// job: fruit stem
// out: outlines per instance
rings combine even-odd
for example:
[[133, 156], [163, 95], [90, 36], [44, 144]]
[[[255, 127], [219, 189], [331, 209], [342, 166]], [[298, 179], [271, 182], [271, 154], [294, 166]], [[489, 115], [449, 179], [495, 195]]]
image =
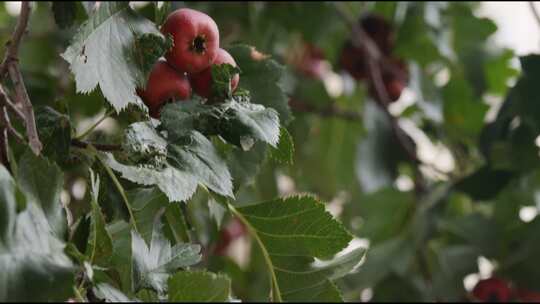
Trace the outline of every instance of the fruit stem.
[[100, 119], [86, 130], [81, 134], [75, 137], [74, 139], [79, 140], [83, 138], [93, 131], [96, 127], [108, 117], [115, 112], [113, 111], [115, 110], [111, 110], [107, 112], [100, 118]]

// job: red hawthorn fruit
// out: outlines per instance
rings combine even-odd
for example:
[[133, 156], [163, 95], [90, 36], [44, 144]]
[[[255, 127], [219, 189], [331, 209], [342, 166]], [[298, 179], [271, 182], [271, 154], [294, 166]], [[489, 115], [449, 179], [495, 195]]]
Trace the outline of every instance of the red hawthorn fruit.
[[394, 30], [392, 25], [383, 17], [379, 15], [373, 14], [369, 14], [362, 17], [359, 21], [360, 25], [366, 33], [376, 44], [382, 53], [386, 55], [389, 55], [394, 47], [395, 43]]
[[294, 64], [301, 73], [308, 77], [317, 79], [321, 79], [325, 73], [327, 69], [325, 65], [325, 56], [323, 51], [319, 48], [311, 44], [305, 44], [301, 51], [300, 58]]
[[511, 298], [512, 294], [511, 289], [508, 281], [498, 278], [490, 278], [488, 279], [480, 280], [473, 289], [472, 294], [477, 300], [485, 302], [508, 302]]
[[161, 28], [161, 32], [165, 35], [169, 34], [172, 35], [174, 43], [172, 49], [165, 54], [167, 61], [174, 67], [180, 71], [190, 73], [198, 73], [209, 67], [214, 61], [217, 55], [219, 47], [219, 31], [217, 25], [213, 19], [204, 13], [194, 10], [186, 8], [182, 8], [171, 13], [167, 18]]
[[190, 98], [191, 94], [191, 86], [186, 76], [176, 71], [164, 60], [160, 59], [153, 67], [150, 73], [148, 81], [145, 90], [137, 89], [138, 95], [143, 99], [144, 103], [148, 106], [150, 115], [155, 118], [159, 118], [161, 106], [170, 99], [184, 100]]
[[[402, 80], [398, 78], [394, 75], [390, 73], [383, 73], [382, 78], [383, 82], [387, 95], [390, 100], [390, 102], [394, 102], [398, 100], [401, 96], [402, 92], [406, 86], [406, 83]], [[372, 97], [379, 99], [374, 84], [370, 82], [369, 85], [369, 92]]]
[[397, 79], [393, 79], [388, 82], [385, 82], [385, 86], [388, 96], [392, 102], [397, 101], [400, 97], [402, 92], [405, 87], [405, 84], [401, 81]]
[[354, 47], [351, 41], [346, 41], [342, 49], [340, 57], [339, 62], [340, 67], [346, 71], [354, 78], [357, 80], [362, 80], [368, 78], [368, 68], [365, 54], [364, 49]]
[[242, 236], [246, 234], [246, 229], [242, 222], [236, 218], [234, 218], [221, 230], [219, 240], [217, 244], [215, 249], [215, 253], [219, 255], [224, 255], [226, 250], [231, 242]]
[[[201, 72], [196, 74], [191, 74], [190, 79], [194, 92], [201, 96], [206, 98], [210, 97], [212, 90], [212, 83], [211, 66]], [[217, 53], [217, 55], [212, 65], [226, 64], [230, 64], [236, 68], [237, 65], [233, 57], [225, 50], [220, 48]], [[237, 88], [239, 81], [239, 75], [235, 74], [231, 80], [231, 88], [233, 92]]]
[[[382, 66], [380, 67], [385, 90], [391, 102], [397, 101], [400, 97], [409, 80], [408, 68], [405, 62], [399, 58], [393, 57], [389, 57], [384, 68]], [[369, 92], [373, 97], [377, 98], [377, 96], [374, 85], [373, 83], [369, 83]]]

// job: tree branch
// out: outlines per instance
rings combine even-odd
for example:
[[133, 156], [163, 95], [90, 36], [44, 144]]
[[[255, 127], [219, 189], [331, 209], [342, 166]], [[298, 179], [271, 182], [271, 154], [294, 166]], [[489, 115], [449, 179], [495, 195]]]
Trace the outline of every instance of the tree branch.
[[104, 144], [94, 143], [83, 141], [76, 139], [72, 139], [71, 141], [71, 145], [77, 147], [82, 148], [86, 148], [90, 145], [101, 151], [118, 151], [122, 150], [121, 146], [120, 145], [110, 144]]
[[353, 111], [348, 111], [340, 108], [334, 105], [331, 105], [324, 108], [317, 108], [307, 103], [297, 99], [291, 98], [289, 101], [289, 105], [291, 109], [297, 112], [310, 113], [316, 114], [322, 117], [333, 117], [342, 119], [350, 121], [361, 121], [361, 117], [360, 113]]
[[8, 131], [9, 131], [18, 142], [25, 145], [25, 141], [23, 137], [12, 125], [8, 115], [7, 110], [5, 106], [0, 107], [0, 124]]
[[25, 124], [30, 147], [35, 154], [39, 155], [42, 148], [42, 144], [39, 139], [34, 116], [33, 107], [27, 92], [19, 66], [18, 57], [19, 46], [23, 35], [26, 31], [31, 10], [29, 2], [23, 0], [21, 7], [21, 12], [17, 24], [7, 48], [5, 57], [0, 67], [0, 79], [6, 73], [6, 69], [9, 74], [15, 89], [15, 99], [17, 103], [21, 105], [22, 109], [18, 115], [22, 114]]
[[369, 36], [356, 21], [356, 20], [346, 8], [341, 5], [344, 3], [334, 3], [337, 11], [345, 22], [351, 27], [352, 35], [352, 45], [365, 51], [368, 66], [369, 78], [375, 90], [375, 99], [380, 107], [388, 118], [395, 136], [407, 154], [408, 158], [416, 164], [420, 163], [413, 142], [410, 138], [399, 125], [396, 118], [389, 112], [388, 107], [391, 101], [385, 88], [380, 66], [386, 66], [385, 60], [377, 46]]
[[530, 1], [528, 3], [531, 11], [535, 19], [539, 26], [540, 26], [540, 16], [534, 5], [534, 2]]
[[7, 71], [9, 63], [14, 61], [17, 62], [18, 60], [18, 56], [19, 46], [22, 39], [23, 34], [25, 34], [29, 19], [31, 9], [28, 1], [23, 1], [21, 5], [21, 9], [17, 24], [11, 38], [7, 43], [7, 49], [2, 63], [0, 66], [0, 78], [3, 78]]
[[5, 91], [2, 85], [0, 83], [0, 99], [4, 104], [6, 106], [15, 114], [16, 114], [18, 118], [24, 121], [25, 121], [25, 117], [23, 113], [19, 107], [11, 101], [8, 95]]

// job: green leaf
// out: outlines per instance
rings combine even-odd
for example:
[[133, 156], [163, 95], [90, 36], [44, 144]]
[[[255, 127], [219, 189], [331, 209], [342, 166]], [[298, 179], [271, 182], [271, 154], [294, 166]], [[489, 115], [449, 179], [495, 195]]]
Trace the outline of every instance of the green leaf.
[[[365, 128], [369, 134], [359, 143], [357, 154], [357, 174], [360, 184], [365, 192], [371, 193], [385, 187], [392, 185], [398, 173], [398, 166], [399, 162], [406, 160], [406, 153], [402, 147], [398, 142], [392, 130], [391, 124], [381, 109], [374, 103], [370, 102], [365, 105], [363, 116]], [[408, 136], [407, 139], [412, 147], [416, 145]], [[395, 147], [389, 150], [388, 147]]]
[[142, 71], [142, 75], [138, 75], [137, 82], [138, 87], [145, 88], [150, 73], [157, 59], [161, 57], [167, 50], [171, 49], [173, 42], [172, 38], [168, 36], [164, 38], [162, 35], [158, 35], [154, 32], [141, 34], [135, 33], [135, 46], [133, 49], [133, 57], [139, 70]]
[[461, 300], [466, 291], [463, 285], [463, 278], [469, 274], [478, 272], [478, 264], [477, 260], [479, 255], [477, 250], [469, 246], [463, 245], [454, 245], [438, 249], [435, 268], [433, 281], [433, 291], [438, 299], [449, 302]]
[[415, 199], [412, 193], [407, 193], [392, 189], [385, 189], [361, 198], [362, 204], [350, 204], [354, 206], [346, 206], [353, 209], [347, 209], [347, 212], [357, 215], [362, 215], [363, 223], [359, 230], [359, 236], [368, 238], [371, 244], [376, 244], [393, 237], [403, 230], [411, 216], [415, 205]]
[[79, 20], [87, 17], [87, 14], [81, 2], [52, 2], [52, 10], [54, 15], [54, 19], [59, 28], [63, 29], [68, 28], [75, 24]]
[[219, 122], [218, 130], [218, 134], [222, 136], [228, 142], [240, 147], [245, 151], [250, 150], [254, 144], [256, 140], [260, 140], [269, 144], [275, 147], [279, 140], [279, 120], [277, 112], [270, 108], [265, 108], [264, 106], [247, 102], [240, 102], [232, 101], [221, 105], [223, 115]]
[[392, 273], [403, 274], [404, 270], [410, 265], [415, 253], [412, 241], [401, 234], [393, 238], [371, 247], [367, 253], [364, 264], [359, 268], [358, 272], [346, 278], [355, 288], [361, 289], [376, 286], [382, 280]]
[[276, 111], [258, 104], [255, 104], [245, 101], [233, 99], [218, 105], [209, 106], [201, 104], [196, 101], [169, 104], [163, 107], [161, 117], [163, 123], [163, 127], [168, 131], [169, 137], [181, 137], [190, 132], [190, 130], [194, 129], [206, 135], [219, 135], [229, 142], [242, 148], [248, 151], [257, 139], [274, 146], [279, 142], [279, 119]]
[[399, 56], [408, 59], [416, 60], [421, 66], [425, 66], [432, 62], [443, 58], [442, 54], [446, 45], [443, 43], [439, 43], [435, 37], [439, 38], [444, 42], [443, 38], [447, 36], [442, 34], [436, 35], [426, 23], [423, 10], [420, 3], [415, 4], [417, 5], [408, 5], [404, 22], [397, 29], [395, 53]]
[[[500, 109], [494, 122], [487, 124], [482, 131], [480, 146], [484, 155], [493, 165], [505, 170], [514, 169], [525, 171], [538, 167], [537, 148], [534, 144], [534, 140], [540, 131], [540, 114], [536, 102], [540, 97], [537, 88], [536, 80], [540, 74], [540, 55], [529, 55], [520, 58], [523, 72], [514, 87], [509, 90], [507, 97]], [[518, 122], [517, 127], [515, 122]]]
[[[167, 144], [167, 160], [162, 166], [156, 167], [147, 164], [132, 166], [117, 162], [111, 154], [105, 153], [105, 162], [113, 169], [122, 173], [123, 177], [133, 182], [145, 185], [157, 185], [167, 196], [172, 201], [186, 201], [192, 196], [199, 183], [220, 194], [233, 197], [231, 177], [226, 165], [209, 140], [203, 135], [196, 131], [192, 131], [185, 136]], [[149, 142], [157, 145], [151, 147], [156, 147], [162, 144], [163, 140], [158, 133], [146, 127], [147, 132], [144, 136], [134, 137], [140, 147], [147, 147]], [[133, 150], [142, 150], [134, 145], [134, 141], [130, 141]]]
[[[454, 186], [456, 190], [466, 193], [474, 200], [487, 200], [496, 196], [511, 180], [515, 175], [513, 172], [505, 170], [498, 170], [491, 168], [488, 166], [483, 166], [468, 176], [465, 177], [458, 181]], [[484, 187], [487, 183], [491, 187]]]
[[137, 163], [144, 163], [150, 166], [160, 166], [165, 160], [167, 153], [167, 141], [157, 133], [156, 129], [152, 126], [150, 122], [139, 122], [131, 124], [127, 127], [124, 133], [124, 138], [123, 147], [131, 160]]
[[166, 282], [170, 275], [180, 268], [184, 268], [195, 264], [199, 262], [201, 258], [199, 245], [180, 243], [173, 246], [162, 234], [160, 221], [161, 213], [156, 216], [151, 242], [149, 247], [138, 233], [133, 230], [131, 234], [132, 238], [133, 266], [132, 270], [134, 289], [137, 291], [143, 288], [152, 288], [162, 295], [167, 289]]
[[243, 151], [242, 149], [236, 148], [231, 149], [227, 154], [227, 164], [231, 173], [235, 190], [239, 189], [242, 185], [250, 185], [254, 183], [255, 179], [261, 168], [266, 157], [268, 148], [263, 142], [256, 142], [252, 148], [248, 151]]
[[211, 66], [212, 86], [212, 98], [219, 100], [227, 99], [232, 97], [232, 93], [231, 80], [235, 75], [240, 73], [240, 69], [229, 64], [222, 64], [218, 65], [214, 64]]
[[457, 138], [464, 138], [470, 141], [475, 140], [484, 124], [483, 120], [488, 106], [475, 97], [471, 87], [469, 83], [459, 71], [452, 71], [453, 76], [446, 86], [442, 90], [444, 100], [443, 111], [444, 112], [445, 124], [449, 133]]
[[162, 3], [161, 7], [157, 7], [157, 2], [156, 0], [155, 19], [155, 23], [158, 25], [162, 25], [166, 18], [170, 13], [171, 11], [171, 2], [167, 1], [162, 2]]
[[63, 165], [68, 158], [70, 153], [71, 139], [71, 123], [68, 116], [60, 113], [50, 107], [46, 106], [47, 107], [36, 107], [35, 112], [37, 129], [39, 137], [43, 145], [42, 153], [46, 156], [60, 165]]
[[511, 66], [511, 61], [515, 55], [513, 51], [509, 49], [506, 49], [496, 56], [489, 58], [485, 65], [484, 69], [488, 87], [489, 91], [495, 94], [503, 95], [507, 92], [509, 79], [518, 75], [518, 71]]
[[64, 210], [60, 198], [64, 183], [64, 174], [55, 164], [50, 162], [44, 158], [36, 156], [31, 150], [27, 149], [19, 161], [18, 174], [17, 172], [18, 182], [23, 192], [24, 192], [29, 202], [38, 204], [43, 210], [52, 229], [58, 237], [63, 238], [67, 222]]
[[178, 170], [184, 170], [197, 179], [199, 183], [220, 194], [233, 197], [231, 177], [225, 162], [218, 154], [211, 142], [205, 136], [198, 132], [193, 131], [188, 137], [184, 137], [185, 143], [174, 144], [168, 145], [168, 163]]
[[90, 257], [91, 265], [108, 266], [113, 252], [113, 246], [111, 237], [106, 229], [106, 224], [98, 202], [99, 188], [100, 181], [98, 176], [94, 175], [94, 172], [90, 170], [91, 192], [92, 199], [91, 204], [92, 209], [91, 224], [91, 230], [89, 238], [89, 245], [87, 249], [86, 255]]
[[99, 283], [92, 289], [97, 297], [105, 300], [105, 302], [141, 302], [137, 299], [132, 299], [127, 296], [119, 290], [107, 283]]
[[65, 244], [55, 237], [44, 213], [38, 204], [28, 203], [22, 212], [16, 215], [16, 185], [5, 168], [0, 166], [0, 174], [1, 204], [0, 215], [2, 219], [0, 226], [1, 237], [0, 242], [0, 295], [0, 301], [18, 301], [22, 302], [33, 301], [63, 301], [73, 295], [72, 287], [74, 283], [74, 268], [69, 258], [64, 253]]
[[[127, 2], [103, 2], [99, 7], [81, 27], [69, 46], [62, 56], [70, 65], [71, 70], [75, 76], [77, 92], [90, 93], [98, 84], [104, 96], [118, 113], [130, 104], [143, 105], [142, 101], [136, 94], [135, 88], [142, 85], [146, 82], [149, 67], [166, 51], [167, 42], [152, 22], [137, 14], [130, 8]], [[151, 38], [150, 34], [161, 38]], [[150, 45], [148, 41], [154, 41]]]
[[293, 161], [294, 155], [294, 144], [293, 139], [289, 132], [288, 132], [286, 128], [282, 127], [280, 129], [279, 141], [278, 145], [270, 150], [270, 157], [275, 160], [279, 163], [282, 163], [288, 165], [292, 165], [294, 160]]
[[239, 87], [248, 90], [250, 94], [252, 103], [257, 103], [276, 110], [279, 114], [279, 118], [282, 123], [286, 125], [291, 121], [292, 115], [288, 103], [288, 98], [283, 91], [279, 83], [284, 75], [284, 67], [272, 59], [259, 53], [252, 47], [245, 45], [235, 45], [228, 50], [237, 63], [238, 66], [242, 71]]
[[162, 219], [164, 233], [169, 240], [177, 242], [184, 241], [188, 241], [189, 239], [183, 213], [182, 212], [179, 205], [174, 203], [170, 203], [166, 196], [155, 187], [150, 188], [137, 188], [127, 192], [128, 199], [131, 203], [134, 215], [135, 221], [142, 238], [147, 242], [151, 241], [152, 234], [154, 227], [154, 220], [156, 216], [161, 209], [166, 209]]
[[302, 300], [311, 301], [341, 301], [340, 293], [331, 281], [347, 274], [357, 267], [365, 254], [365, 248], [359, 248], [345, 255], [323, 263], [323, 265], [314, 265], [315, 258], [327, 260], [331, 258], [345, 247], [353, 237], [325, 210], [324, 205], [311, 196], [297, 196], [284, 199], [279, 199], [232, 210], [243, 220], [263, 251], [272, 277], [274, 299], [282, 299], [288, 301]]
[[169, 291], [169, 302], [224, 302], [229, 299], [231, 291], [231, 281], [227, 276], [208, 272], [196, 271], [198, 272], [182, 271], [170, 277], [168, 281]]

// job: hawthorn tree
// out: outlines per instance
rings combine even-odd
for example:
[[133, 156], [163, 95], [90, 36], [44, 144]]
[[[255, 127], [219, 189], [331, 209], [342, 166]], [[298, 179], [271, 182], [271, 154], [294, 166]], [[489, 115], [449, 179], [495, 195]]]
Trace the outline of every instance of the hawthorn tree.
[[[499, 47], [489, 40], [497, 28], [493, 21], [474, 14], [478, 4], [454, 2], [223, 3], [197, 2], [23, 2], [15, 15], [8, 5], [0, 5], [0, 39], [6, 43], [0, 72], [0, 301], [361, 301], [532, 301], [540, 299], [538, 256], [539, 220], [519, 217], [524, 207], [538, 206], [540, 115], [535, 80], [540, 78], [540, 56], [533, 54], [517, 58], [512, 50]], [[478, 275], [478, 259], [489, 260], [494, 270]], [[470, 287], [464, 285], [465, 278], [477, 278]]]

